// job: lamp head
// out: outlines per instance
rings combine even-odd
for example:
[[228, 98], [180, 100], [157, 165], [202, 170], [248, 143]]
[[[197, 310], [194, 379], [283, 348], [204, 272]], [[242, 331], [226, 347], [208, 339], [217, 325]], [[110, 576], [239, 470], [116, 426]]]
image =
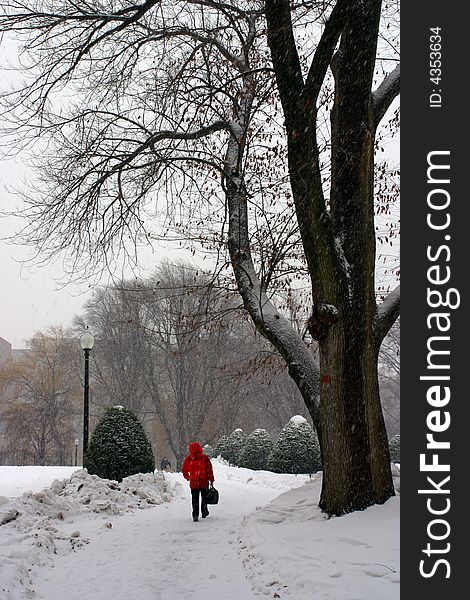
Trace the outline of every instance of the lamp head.
[[94, 342], [94, 338], [88, 330], [80, 336], [80, 342], [82, 350], [90, 350], [93, 348]]

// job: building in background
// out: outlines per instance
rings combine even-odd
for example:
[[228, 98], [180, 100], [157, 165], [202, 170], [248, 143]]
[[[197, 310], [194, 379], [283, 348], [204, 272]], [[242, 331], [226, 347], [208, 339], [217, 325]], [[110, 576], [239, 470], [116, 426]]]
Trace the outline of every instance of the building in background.
[[12, 344], [0, 336], [0, 365], [10, 360], [14, 361], [19, 360], [25, 357], [28, 353], [28, 349], [16, 349], [12, 348]]

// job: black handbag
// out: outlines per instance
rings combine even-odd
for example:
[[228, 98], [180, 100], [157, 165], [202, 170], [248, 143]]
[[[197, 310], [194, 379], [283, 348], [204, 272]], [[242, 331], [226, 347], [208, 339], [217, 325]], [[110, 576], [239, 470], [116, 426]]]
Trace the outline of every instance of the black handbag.
[[206, 503], [209, 504], [218, 504], [219, 500], [219, 493], [217, 489], [212, 486], [207, 489], [206, 494]]

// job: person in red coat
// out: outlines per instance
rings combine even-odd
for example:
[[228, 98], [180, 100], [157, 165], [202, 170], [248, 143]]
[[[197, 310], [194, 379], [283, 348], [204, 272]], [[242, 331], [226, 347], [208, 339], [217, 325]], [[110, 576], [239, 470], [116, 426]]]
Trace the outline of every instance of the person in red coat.
[[185, 459], [182, 468], [182, 472], [185, 479], [189, 481], [191, 490], [192, 502], [192, 511], [193, 521], [197, 522], [199, 514], [199, 495], [201, 495], [201, 512], [202, 518], [206, 518], [210, 514], [207, 508], [206, 495], [209, 484], [214, 482], [214, 476], [210, 459], [203, 451], [201, 446], [198, 442], [189, 443], [189, 454]]

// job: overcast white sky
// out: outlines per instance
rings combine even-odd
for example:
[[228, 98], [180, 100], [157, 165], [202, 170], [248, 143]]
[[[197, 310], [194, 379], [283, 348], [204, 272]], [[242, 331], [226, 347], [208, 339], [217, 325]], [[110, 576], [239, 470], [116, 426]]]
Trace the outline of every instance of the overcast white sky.
[[[24, 340], [31, 338], [38, 331], [44, 331], [51, 326], [56, 325], [70, 326], [74, 316], [80, 313], [84, 303], [89, 297], [91, 292], [86, 283], [81, 285], [72, 283], [64, 287], [60, 282], [63, 272], [59, 264], [34, 267], [24, 264], [32, 252], [28, 248], [3, 241], [3, 237], [11, 236], [20, 228], [21, 221], [12, 217], [0, 218], [0, 336], [11, 343], [14, 348], [24, 348]], [[20, 199], [8, 190], [22, 185], [26, 174], [25, 168], [19, 162], [11, 160], [0, 160], [0, 213], [4, 211], [12, 212], [21, 205]], [[143, 274], [151, 272], [164, 257], [190, 258], [190, 254], [173, 247], [162, 248], [156, 245], [153, 250], [142, 251]], [[129, 271], [121, 275], [131, 276]]]
[[[16, 348], [23, 347], [23, 340], [31, 337], [38, 330], [42, 330], [53, 324], [70, 324], [73, 315], [79, 311], [86, 295], [78, 295], [79, 289], [56, 289], [51, 268], [33, 269], [25, 268], [22, 262], [29, 256], [25, 248], [8, 244], [0, 239], [0, 336], [7, 340]], [[13, 161], [0, 161], [0, 211], [13, 210], [19, 203], [18, 199], [6, 191], [5, 186], [16, 184], [21, 180], [23, 173], [21, 166]], [[19, 223], [13, 218], [0, 219], [0, 237], [12, 235]]]
[[[11, 343], [14, 348], [24, 348], [24, 340], [31, 338], [38, 331], [44, 331], [51, 326], [56, 325], [70, 326], [74, 316], [80, 313], [91, 292], [87, 284], [70, 283], [64, 287], [60, 282], [63, 272], [59, 264], [36, 267], [28, 266], [25, 262], [30, 255], [30, 248], [4, 242], [1, 238], [13, 235], [20, 225], [20, 220], [8, 217], [0, 219], [0, 336]], [[24, 174], [24, 170], [21, 165], [12, 161], [0, 161], [0, 211], [12, 211], [20, 205], [20, 199], [8, 191], [9, 186], [21, 184]], [[164, 257], [191, 259], [190, 254], [172, 246], [165, 248], [156, 245], [153, 250], [143, 251], [140, 256], [143, 268], [142, 275], [150, 273]], [[119, 278], [123, 276], [130, 277], [132, 273], [128, 272], [114, 275]]]
[[[87, 295], [79, 295], [81, 291], [75, 287], [58, 290], [51, 267], [40, 269], [28, 269], [22, 264], [29, 254], [25, 248], [8, 244], [1, 239], [5, 236], [11, 236], [19, 225], [18, 220], [11, 218], [0, 218], [0, 336], [7, 340], [16, 348], [21, 348], [25, 339], [32, 337], [36, 331], [45, 329], [54, 324], [69, 325], [74, 315], [79, 312]], [[13, 211], [19, 204], [19, 200], [12, 194], [7, 191], [8, 187], [19, 185], [26, 173], [21, 163], [13, 160], [4, 160], [0, 159], [0, 213], [4, 211]], [[15, 65], [17, 61], [17, 44], [3, 37], [1, 46], [2, 66], [6, 64]], [[1, 71], [2, 84], [7, 85], [9, 81], [17, 80], [19, 76], [12, 71]]]

